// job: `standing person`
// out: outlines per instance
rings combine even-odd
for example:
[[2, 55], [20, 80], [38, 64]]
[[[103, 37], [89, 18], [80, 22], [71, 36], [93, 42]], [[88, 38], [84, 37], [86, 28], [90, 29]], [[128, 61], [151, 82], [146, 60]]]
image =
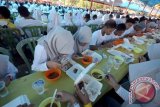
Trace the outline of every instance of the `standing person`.
[[45, 38], [40, 39], [36, 47], [35, 48], [34, 58], [32, 66], [32, 70], [37, 71], [45, 71], [52, 68], [59, 67], [62, 65], [60, 64], [62, 59], [72, 55], [74, 52], [74, 40], [72, 34], [68, 31], [64, 29], [61, 27], [57, 26], [56, 28], [51, 30]]
[[90, 44], [90, 48], [91, 50], [95, 50], [102, 47], [105, 47], [105, 42], [107, 42], [113, 39], [114, 37], [114, 36], [110, 34], [115, 30], [116, 26], [116, 22], [113, 20], [108, 20], [105, 24], [103, 28], [94, 32], [92, 35], [92, 38]]

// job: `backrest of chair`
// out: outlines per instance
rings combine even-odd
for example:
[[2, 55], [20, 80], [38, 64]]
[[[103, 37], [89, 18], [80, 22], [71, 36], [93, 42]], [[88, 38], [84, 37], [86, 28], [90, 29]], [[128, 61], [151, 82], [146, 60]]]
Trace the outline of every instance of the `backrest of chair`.
[[4, 47], [10, 50], [10, 51], [15, 49], [15, 48], [21, 37], [20, 35], [20, 31], [17, 29], [4, 28], [0, 28], [0, 46], [3, 47]]
[[75, 34], [77, 32], [78, 28], [77, 26], [64, 26], [63, 28], [69, 31], [73, 34]]
[[91, 27], [92, 32], [93, 32], [100, 29], [99, 25], [89, 25], [90, 29]]
[[24, 48], [25, 45], [31, 52], [33, 57], [34, 55], [34, 49], [37, 43], [36, 43], [39, 37], [31, 37], [26, 39], [25, 39], [21, 41], [17, 44], [16, 48], [19, 54], [24, 61], [28, 68], [31, 73], [31, 65], [29, 60], [26, 56], [23, 48]]
[[41, 34], [45, 34], [43, 33], [47, 31], [47, 27], [45, 26], [25, 26], [27, 27], [23, 27], [22, 29], [27, 38], [30, 37], [40, 37], [43, 35]]

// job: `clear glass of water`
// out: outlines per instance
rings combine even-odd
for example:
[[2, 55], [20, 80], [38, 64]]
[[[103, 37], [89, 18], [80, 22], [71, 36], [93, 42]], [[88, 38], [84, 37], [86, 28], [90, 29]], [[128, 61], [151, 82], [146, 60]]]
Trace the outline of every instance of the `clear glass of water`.
[[4, 97], [8, 95], [9, 93], [7, 87], [5, 86], [5, 82], [4, 81], [0, 81], [0, 97]]
[[44, 80], [38, 80], [32, 84], [33, 89], [40, 95], [42, 95], [44, 92], [45, 91], [44, 86], [45, 85]]
[[120, 69], [119, 68], [122, 63], [122, 61], [115, 59], [114, 60], [114, 69], [116, 70]]

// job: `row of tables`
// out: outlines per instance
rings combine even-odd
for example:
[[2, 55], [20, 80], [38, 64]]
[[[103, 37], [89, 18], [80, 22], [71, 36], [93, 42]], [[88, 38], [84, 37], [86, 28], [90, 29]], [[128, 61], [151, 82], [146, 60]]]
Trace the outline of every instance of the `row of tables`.
[[[61, 78], [56, 81], [50, 81], [46, 80], [44, 73], [45, 72], [38, 72], [31, 74], [15, 80], [11, 82], [11, 84], [7, 87], [9, 92], [9, 95], [3, 98], [0, 98], [0, 106], [2, 106], [13, 100], [15, 98], [21, 95], [26, 94], [29, 99], [31, 103], [35, 105], [35, 107], [38, 107], [41, 102], [45, 99], [52, 96], [53, 93], [55, 89], [62, 90], [64, 90], [73, 94], [74, 94], [75, 90], [74, 85], [74, 81], [63, 72]], [[123, 63], [118, 70], [116, 70], [113, 68], [110, 73], [115, 77], [117, 81], [119, 81], [128, 73], [128, 69], [129, 65], [124, 63]], [[38, 95], [34, 89], [32, 87], [32, 83], [39, 79], [43, 79], [45, 82], [45, 86], [46, 90], [44, 94], [40, 95]], [[136, 54], [134, 52], [130, 52], [125, 49], [121, 48], [118, 49], [122, 51], [122, 52], [134, 54], [135, 61], [133, 62], [135, 63], [138, 61], [137, 58], [142, 55], [144, 55], [147, 51], [147, 45], [146, 43], [142, 45], [136, 45], [140, 48], [144, 50], [143, 51], [141, 54]], [[98, 96], [97, 100], [103, 96], [106, 93], [111, 90], [111, 88], [103, 79], [101, 82], [103, 85], [103, 87], [101, 91], [101, 95]], [[101, 62], [96, 65], [93, 69], [98, 69], [103, 70], [101, 69], [105, 66], [107, 59], [103, 58]], [[106, 54], [108, 59], [110, 54], [107, 51], [107, 49], [102, 49], [104, 50], [97, 51], [97, 53], [101, 54], [102, 52]], [[66, 104], [62, 104], [61, 103], [62, 107], [66, 107]]]

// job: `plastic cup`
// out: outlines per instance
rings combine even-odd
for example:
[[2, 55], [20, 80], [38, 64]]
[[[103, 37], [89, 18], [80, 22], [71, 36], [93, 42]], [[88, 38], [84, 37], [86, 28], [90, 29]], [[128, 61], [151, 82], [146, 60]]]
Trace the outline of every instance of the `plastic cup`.
[[9, 92], [8, 91], [7, 87], [5, 86], [5, 82], [4, 81], [0, 81], [0, 97], [4, 97], [8, 95]]
[[33, 89], [40, 95], [41, 95], [45, 92], [44, 85], [45, 85], [44, 80], [39, 80], [35, 82], [32, 84]]

